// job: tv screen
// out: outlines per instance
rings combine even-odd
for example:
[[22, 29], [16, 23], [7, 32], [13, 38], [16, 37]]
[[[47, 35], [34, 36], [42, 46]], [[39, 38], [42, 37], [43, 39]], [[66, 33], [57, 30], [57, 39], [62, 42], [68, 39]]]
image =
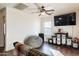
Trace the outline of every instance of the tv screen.
[[54, 16], [54, 25], [57, 26], [63, 26], [72, 25], [76, 25], [76, 13], [71, 13], [62, 15]]

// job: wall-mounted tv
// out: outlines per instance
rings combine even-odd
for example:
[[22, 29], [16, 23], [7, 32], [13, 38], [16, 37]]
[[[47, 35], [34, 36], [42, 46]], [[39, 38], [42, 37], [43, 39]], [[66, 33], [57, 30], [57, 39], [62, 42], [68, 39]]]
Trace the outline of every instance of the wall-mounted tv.
[[63, 26], [72, 25], [76, 25], [76, 12], [72, 13], [62, 15], [54, 16], [54, 25], [57, 26]]

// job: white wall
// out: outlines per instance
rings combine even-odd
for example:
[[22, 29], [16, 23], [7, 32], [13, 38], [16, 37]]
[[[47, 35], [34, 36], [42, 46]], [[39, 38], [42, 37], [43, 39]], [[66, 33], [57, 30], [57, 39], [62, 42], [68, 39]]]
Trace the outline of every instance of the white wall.
[[27, 37], [31, 35], [38, 35], [38, 34], [40, 31], [40, 19], [38, 15], [32, 14], [28, 14], [23, 12], [16, 9], [10, 8], [6, 8], [6, 50], [10, 50], [14, 48], [13, 46], [13, 42], [14, 42], [18, 41], [23, 43], [25, 37]]

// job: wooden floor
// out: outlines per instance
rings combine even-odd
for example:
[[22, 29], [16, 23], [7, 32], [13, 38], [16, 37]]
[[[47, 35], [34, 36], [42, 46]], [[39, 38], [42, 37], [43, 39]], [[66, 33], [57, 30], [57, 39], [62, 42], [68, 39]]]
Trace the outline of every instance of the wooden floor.
[[[63, 54], [65, 56], [79, 56], [79, 50], [77, 49], [65, 47], [55, 45], [46, 43], [44, 43], [41, 48], [37, 49], [49, 55], [53, 56], [53, 54], [50, 49], [57, 50]], [[10, 50], [12, 51], [8, 51], [8, 56], [17, 56], [15, 55], [14, 54], [15, 50]]]
[[48, 55], [53, 55], [53, 53], [51, 53], [50, 49], [54, 49], [59, 51], [65, 56], [79, 56], [79, 50], [77, 49], [72, 48], [68, 47], [65, 47], [56, 45], [45, 43], [44, 44], [40, 49], [39, 47], [39, 50], [44, 52], [45, 53], [50, 54]]

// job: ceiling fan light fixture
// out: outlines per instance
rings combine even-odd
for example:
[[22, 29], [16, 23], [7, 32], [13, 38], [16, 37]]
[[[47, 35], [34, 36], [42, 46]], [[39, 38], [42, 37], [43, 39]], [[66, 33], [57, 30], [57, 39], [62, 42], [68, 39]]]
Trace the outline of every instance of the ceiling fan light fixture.
[[47, 14], [44, 12], [41, 12], [39, 15], [39, 16], [43, 16]]
[[45, 12], [40, 13], [43, 15], [45, 15]]

